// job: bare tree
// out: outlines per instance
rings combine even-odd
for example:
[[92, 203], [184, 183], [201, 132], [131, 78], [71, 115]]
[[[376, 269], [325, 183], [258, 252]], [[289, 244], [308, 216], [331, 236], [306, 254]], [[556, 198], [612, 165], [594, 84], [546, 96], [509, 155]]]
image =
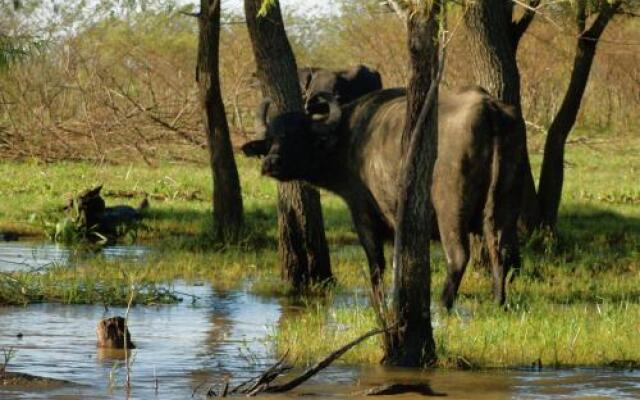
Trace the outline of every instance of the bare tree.
[[[325, 282], [332, 278], [330, 262], [318, 192], [309, 186], [300, 182], [278, 183], [278, 226], [279, 250], [283, 277], [297, 289], [302, 289], [311, 284]], [[278, 0], [270, 0], [263, 5], [263, 0], [244, 0], [245, 13], [257, 67], [257, 75], [261, 83], [263, 95], [272, 100], [277, 113], [299, 111], [303, 109], [301, 93], [297, 77], [297, 68], [294, 56], [285, 31]]]
[[213, 183], [213, 211], [215, 227], [217, 235], [224, 239], [232, 240], [238, 237], [243, 223], [243, 206], [239, 178], [229, 134], [229, 129], [220, 88], [219, 69], [220, 4], [220, 0], [201, 0], [200, 14], [198, 18], [199, 26], [199, 36], [196, 78], [199, 88], [201, 101], [204, 113], [204, 124], [207, 137]]
[[554, 229], [556, 225], [564, 178], [564, 151], [567, 138], [575, 123], [586, 87], [595, 55], [598, 42], [607, 25], [622, 5], [622, 0], [597, 0], [595, 19], [587, 29], [587, 0], [577, 0], [575, 5], [576, 11], [576, 30], [577, 36], [573, 67], [568, 87], [561, 105], [548, 130], [540, 176], [538, 197], [541, 211], [542, 225]]
[[[523, 201], [521, 207], [521, 224], [527, 232], [540, 226], [555, 228], [561, 196], [564, 177], [564, 149], [567, 138], [576, 121], [596, 51], [597, 44], [606, 27], [616, 13], [622, 11], [622, 6], [626, 4], [623, 0], [598, 0], [589, 7], [586, 0], [579, 0], [575, 2], [577, 39], [575, 57], [569, 85], [560, 108], [549, 127], [545, 147], [538, 192], [536, 193], [526, 149], [526, 129], [522, 118], [518, 135], [523, 140], [525, 161], [522, 166]], [[471, 47], [474, 60], [474, 71], [477, 82], [503, 101], [515, 105], [520, 109], [520, 79], [516, 58], [516, 53], [520, 40], [536, 14], [540, 0], [531, 0], [527, 2], [517, 2], [525, 7], [523, 14], [519, 19], [514, 18], [514, 0], [477, 0], [469, 4], [465, 19], [466, 24], [475, 39]], [[592, 9], [594, 20], [587, 29], [588, 9]]]

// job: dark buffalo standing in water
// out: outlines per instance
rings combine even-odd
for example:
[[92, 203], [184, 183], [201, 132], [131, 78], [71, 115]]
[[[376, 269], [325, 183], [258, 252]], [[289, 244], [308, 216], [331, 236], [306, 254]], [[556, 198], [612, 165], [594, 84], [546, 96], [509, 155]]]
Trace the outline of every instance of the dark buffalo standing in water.
[[330, 93], [334, 95], [339, 104], [343, 105], [353, 101], [371, 92], [382, 89], [382, 80], [378, 71], [363, 65], [359, 65], [341, 70], [330, 70], [322, 68], [312, 67], [298, 68], [298, 76], [305, 104], [306, 110], [313, 113], [321, 110], [320, 108], [323, 104], [317, 96], [322, 93]]
[[[405, 123], [406, 93], [405, 89], [388, 89], [373, 93], [343, 107], [334, 100], [328, 99], [329, 116], [320, 121], [302, 112], [282, 113], [266, 123], [268, 101], [262, 104], [256, 120], [256, 130], [262, 136], [242, 146], [245, 154], [251, 156], [265, 156], [262, 166], [262, 173], [282, 181], [302, 180], [335, 193], [344, 199], [348, 205], [360, 240], [368, 258], [374, 290], [378, 290], [384, 266], [383, 241], [394, 231], [402, 154], [401, 137]], [[519, 199], [516, 169], [519, 151], [515, 133], [515, 118], [511, 109], [492, 98], [482, 88], [468, 88], [449, 94], [440, 94], [437, 160], [435, 164], [431, 194], [448, 266], [448, 273], [441, 298], [444, 306], [451, 309], [469, 258], [469, 233], [482, 233], [492, 262], [494, 296], [501, 305], [505, 300], [505, 280], [509, 268], [520, 266], [516, 227]]]

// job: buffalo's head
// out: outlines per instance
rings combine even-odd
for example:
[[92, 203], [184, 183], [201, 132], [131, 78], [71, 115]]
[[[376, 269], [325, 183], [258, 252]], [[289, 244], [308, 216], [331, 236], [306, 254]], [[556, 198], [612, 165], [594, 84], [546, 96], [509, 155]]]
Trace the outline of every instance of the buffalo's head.
[[259, 106], [256, 116], [256, 139], [246, 143], [241, 147], [244, 154], [251, 157], [264, 156], [262, 167], [262, 174], [272, 177], [281, 181], [298, 180], [310, 180], [329, 153], [333, 151], [338, 140], [338, 135], [336, 131], [341, 119], [341, 110], [336, 100], [328, 92], [318, 95], [325, 99], [327, 111], [326, 115], [309, 114], [302, 112], [290, 112], [277, 115], [269, 121], [267, 117], [270, 100], [266, 100]]
[[340, 94], [345, 90], [344, 81], [336, 72], [323, 69], [318, 69], [314, 70], [310, 70], [301, 81], [302, 93], [305, 110], [308, 114], [322, 114], [328, 112], [326, 96], [329, 92], [339, 104], [342, 104]]
[[65, 207], [68, 211], [72, 211], [78, 223], [85, 227], [90, 228], [96, 225], [102, 217], [105, 210], [105, 202], [100, 193], [102, 186], [97, 186], [97, 187], [83, 191], [77, 196], [70, 200], [69, 204]]

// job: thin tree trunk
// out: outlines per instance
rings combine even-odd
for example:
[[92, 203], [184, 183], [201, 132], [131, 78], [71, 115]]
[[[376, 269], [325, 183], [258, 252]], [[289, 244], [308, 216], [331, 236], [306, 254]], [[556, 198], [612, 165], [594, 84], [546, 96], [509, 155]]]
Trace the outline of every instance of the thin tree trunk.
[[526, 145], [526, 128], [521, 108], [520, 77], [516, 59], [516, 51], [520, 38], [531, 22], [532, 15], [528, 13], [518, 21], [512, 23], [513, 4], [512, 0], [477, 0], [469, 3], [465, 17], [465, 23], [471, 34], [473, 41], [470, 46], [474, 64], [474, 73], [476, 82], [494, 96], [506, 103], [515, 106], [518, 111], [517, 131], [512, 133], [518, 136], [521, 150], [521, 160], [518, 166], [522, 193], [522, 199], [520, 217], [520, 226], [526, 232], [532, 231], [539, 223], [539, 207], [536, 195], [535, 187]]
[[201, 0], [201, 12], [199, 18], [199, 37], [196, 79], [198, 83], [200, 98], [204, 112], [204, 119], [212, 172], [213, 188], [213, 210], [214, 222], [217, 235], [224, 240], [233, 240], [237, 238], [241, 230], [243, 222], [243, 206], [239, 178], [229, 134], [229, 130], [220, 88], [219, 69], [220, 0]]
[[[387, 335], [384, 364], [408, 367], [431, 367], [436, 361], [435, 345], [431, 323], [430, 304], [431, 278], [429, 256], [429, 241], [431, 230], [430, 191], [437, 139], [437, 80], [433, 78], [438, 64], [437, 45], [439, 26], [439, 2], [435, 2], [431, 7], [419, 6], [421, 10], [408, 14], [407, 25], [411, 73], [407, 95], [407, 120], [402, 139], [407, 157], [403, 162], [403, 179], [400, 187], [398, 203], [398, 213], [394, 247], [394, 274], [393, 317], [398, 328]], [[431, 97], [430, 102], [426, 103], [427, 97]]]
[[[295, 289], [303, 289], [314, 283], [324, 282], [332, 278], [330, 262], [318, 192], [308, 185], [298, 182], [278, 184], [278, 220], [279, 250], [283, 278], [292, 284]], [[265, 16], [257, 16], [262, 4], [262, 0], [245, 0], [245, 14], [257, 67], [257, 75], [261, 83], [263, 95], [273, 101], [277, 112], [303, 111], [302, 97], [297, 77], [297, 68], [294, 56], [285, 32], [278, 0], [267, 7]]]
[[576, 5], [577, 9], [577, 26], [579, 35], [577, 41], [573, 68], [568, 88], [560, 108], [549, 128], [544, 150], [544, 154], [539, 183], [539, 201], [541, 206], [542, 224], [550, 228], [555, 228], [561, 199], [564, 176], [564, 153], [566, 141], [576, 121], [595, 55], [597, 43], [606, 26], [621, 3], [618, 1], [610, 5], [607, 1], [600, 1], [601, 11], [591, 27], [585, 31], [586, 11], [586, 0], [579, 0]]

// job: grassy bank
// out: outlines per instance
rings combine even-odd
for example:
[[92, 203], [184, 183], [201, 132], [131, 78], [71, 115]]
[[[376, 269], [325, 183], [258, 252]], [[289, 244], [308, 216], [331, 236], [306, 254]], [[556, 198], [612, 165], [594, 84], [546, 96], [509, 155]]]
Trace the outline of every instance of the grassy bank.
[[[468, 364], [481, 367], [598, 365], [636, 365], [640, 359], [640, 185], [637, 178], [640, 168], [640, 139], [575, 134], [567, 148], [566, 182], [560, 224], [560, 237], [556, 242], [541, 234], [523, 244], [523, 270], [509, 289], [509, 311], [498, 310], [490, 300], [490, 278], [485, 271], [470, 267], [464, 279], [456, 312], [447, 316], [434, 307], [437, 345], [442, 366]], [[152, 201], [145, 228], [138, 239], [155, 250], [138, 265], [96, 257], [82, 261], [74, 268], [57, 267], [42, 273], [12, 273], [2, 277], [19, 281], [20, 285], [0, 285], [0, 302], [59, 301], [69, 303], [122, 303], [132, 283], [140, 290], [136, 301], [143, 304], [173, 301], [170, 284], [177, 279], [193, 282], [209, 282], [217, 288], [234, 288], [246, 278], [251, 280], [254, 293], [262, 295], [281, 294], [287, 290], [279, 282], [275, 235], [275, 183], [259, 176], [256, 162], [239, 157], [247, 224], [247, 236], [240, 244], [228, 247], [216, 242], [211, 234], [209, 170], [206, 165], [166, 164], [151, 168], [143, 164], [119, 165], [93, 165], [81, 163], [0, 163], [0, 231], [12, 231], [38, 240], [43, 238], [41, 228], [28, 222], [31, 214], [54, 215], [70, 194], [96, 184], [104, 184], [107, 204], [138, 204], [146, 192]], [[322, 301], [307, 299], [304, 306], [287, 311], [271, 331], [270, 339], [281, 353], [288, 349], [291, 359], [303, 363], [310, 362], [375, 325], [373, 316], [366, 306], [365, 260], [343, 203], [334, 196], [323, 194], [323, 207], [334, 272], [339, 283], [332, 296]], [[373, 339], [348, 353], [342, 361], [352, 363], [376, 363], [381, 357], [380, 343]], [[433, 244], [434, 298], [438, 295], [446, 272], [438, 243]], [[532, 137], [531, 147], [535, 171], [540, 161], [541, 137]]]

